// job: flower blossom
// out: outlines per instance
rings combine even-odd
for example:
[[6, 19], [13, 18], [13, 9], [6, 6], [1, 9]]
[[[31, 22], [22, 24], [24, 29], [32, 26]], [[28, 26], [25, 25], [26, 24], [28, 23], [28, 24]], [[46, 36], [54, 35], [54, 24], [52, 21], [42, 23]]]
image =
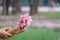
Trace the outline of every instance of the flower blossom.
[[18, 23], [22, 29], [23, 28], [26, 26], [29, 26], [30, 25], [32, 21], [32, 17], [30, 16], [28, 15], [30, 14], [23, 14], [25, 15], [21, 15], [18, 21]]

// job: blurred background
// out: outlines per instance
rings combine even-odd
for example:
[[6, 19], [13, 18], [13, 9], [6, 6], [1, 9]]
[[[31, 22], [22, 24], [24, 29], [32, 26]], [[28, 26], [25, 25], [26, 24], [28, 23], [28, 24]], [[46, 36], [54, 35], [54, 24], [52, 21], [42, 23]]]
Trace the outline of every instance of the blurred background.
[[7, 27], [13, 27], [17, 24], [18, 18], [19, 20], [20, 15], [28, 13], [32, 16], [33, 22], [29, 28], [28, 26], [28, 29], [23, 33], [16, 35], [13, 37], [11, 37], [11, 40], [60, 40], [60, 0], [0, 0], [0, 28]]

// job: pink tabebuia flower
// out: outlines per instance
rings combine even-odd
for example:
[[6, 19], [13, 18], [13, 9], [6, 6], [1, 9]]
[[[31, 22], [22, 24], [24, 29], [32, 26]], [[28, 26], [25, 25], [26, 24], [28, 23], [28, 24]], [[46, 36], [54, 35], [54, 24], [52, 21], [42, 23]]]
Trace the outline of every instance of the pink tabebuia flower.
[[30, 14], [23, 14], [25, 15], [21, 15], [18, 21], [18, 23], [21, 27], [22, 28], [26, 27], [24, 26], [29, 26], [31, 24], [32, 20], [31, 16], [28, 15]]

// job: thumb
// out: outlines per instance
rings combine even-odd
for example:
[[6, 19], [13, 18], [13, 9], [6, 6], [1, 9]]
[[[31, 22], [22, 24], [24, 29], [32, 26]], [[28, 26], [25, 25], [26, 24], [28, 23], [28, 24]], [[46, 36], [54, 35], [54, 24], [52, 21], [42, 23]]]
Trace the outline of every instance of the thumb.
[[4, 30], [3, 29], [4, 34], [8, 36], [12, 36], [13, 35], [9, 33]]
[[3, 30], [7, 31], [13, 28], [9, 27], [6, 27], [1, 29], [3, 29]]

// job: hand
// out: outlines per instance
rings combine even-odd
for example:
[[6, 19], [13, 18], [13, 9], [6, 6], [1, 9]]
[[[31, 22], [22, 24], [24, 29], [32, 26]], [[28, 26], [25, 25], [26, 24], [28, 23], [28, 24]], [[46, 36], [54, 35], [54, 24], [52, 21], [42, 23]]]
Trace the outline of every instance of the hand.
[[13, 35], [19, 34], [25, 31], [27, 29], [26, 25], [22, 30], [20, 27], [20, 25], [16, 25], [15, 27], [10, 30], [6, 31], [12, 34]]
[[9, 27], [7, 27], [5, 28], [0, 29], [0, 38], [6, 38], [11, 36], [13, 35], [7, 32], [7, 31], [12, 29]]
[[23, 32], [27, 29], [26, 26], [22, 29], [21, 29], [19, 25], [18, 25], [16, 29], [17, 29], [16, 34], [22, 33]]
[[16, 34], [24, 32], [27, 28], [27, 22], [25, 19], [24, 25], [25, 24], [22, 29], [20, 25], [15, 26], [18, 27], [15, 29], [18, 29], [18, 31], [16, 31]]

